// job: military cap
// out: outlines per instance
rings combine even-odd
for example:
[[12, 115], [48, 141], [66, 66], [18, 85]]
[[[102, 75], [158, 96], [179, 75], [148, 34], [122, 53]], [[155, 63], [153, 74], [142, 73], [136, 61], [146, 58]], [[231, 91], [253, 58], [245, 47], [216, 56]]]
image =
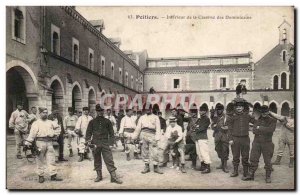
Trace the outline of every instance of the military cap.
[[263, 106], [262, 105], [260, 109], [259, 109], [261, 113], [265, 113], [270, 111], [269, 110], [268, 106], [264, 105]]
[[216, 106], [216, 110], [224, 110], [224, 106], [223, 105], [218, 103]]
[[48, 109], [45, 107], [39, 107], [39, 113], [40, 113], [44, 111]]
[[177, 121], [176, 117], [172, 116], [169, 117], [169, 122], [176, 122]]
[[17, 101], [17, 106], [23, 106], [23, 102], [21, 101]]
[[204, 104], [202, 105], [201, 105], [199, 110], [202, 111], [208, 111], [208, 107]]
[[95, 110], [98, 111], [103, 111], [104, 109], [99, 105], [101, 104], [97, 104], [95, 107]]
[[158, 115], [161, 114], [163, 113], [160, 111], [158, 111]]
[[132, 110], [131, 108], [128, 108], [124, 111], [126, 111], [126, 113]]
[[87, 107], [83, 107], [83, 111], [87, 110], [88, 112], [89, 110], [89, 108]]
[[68, 112], [74, 112], [74, 109], [72, 107], [68, 107]]
[[138, 114], [142, 114], [142, 111], [138, 110], [137, 113]]

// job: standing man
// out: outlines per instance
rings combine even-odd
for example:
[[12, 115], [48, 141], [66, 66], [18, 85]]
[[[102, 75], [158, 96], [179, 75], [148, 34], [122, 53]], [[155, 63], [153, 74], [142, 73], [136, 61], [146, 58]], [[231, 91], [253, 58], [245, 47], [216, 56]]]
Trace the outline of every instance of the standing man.
[[201, 172], [203, 174], [211, 173], [210, 172], [211, 170], [210, 169], [211, 159], [210, 159], [208, 143], [207, 130], [210, 124], [210, 120], [207, 116], [208, 107], [202, 105], [200, 108], [200, 118], [196, 121], [194, 129], [194, 136], [196, 146], [196, 150], [198, 157], [201, 162], [203, 162], [203, 168]]
[[215, 139], [215, 149], [218, 155], [218, 156], [221, 160], [221, 165], [216, 169], [221, 169], [226, 173], [230, 172], [229, 171], [227, 167], [227, 163], [229, 154], [229, 139], [227, 129], [228, 131], [228, 127], [225, 126], [225, 115], [223, 112], [225, 107], [221, 104], [217, 104], [216, 107], [216, 111], [212, 114], [211, 119], [213, 122], [211, 126], [213, 131], [214, 131], [213, 136]]
[[[190, 116], [187, 128], [186, 142], [185, 151], [186, 154], [189, 154], [190, 158], [192, 161], [192, 169], [196, 169], [197, 155], [196, 148], [196, 144], [195, 146], [196, 141], [192, 135], [196, 126], [196, 122], [198, 121], [198, 116], [197, 118], [198, 113], [198, 109], [196, 108], [190, 108], [189, 113], [190, 111]], [[204, 169], [204, 163], [202, 160], [201, 163], [200, 171], [203, 171]]]
[[149, 172], [150, 172], [150, 161], [152, 161], [154, 168], [154, 172], [159, 174], [163, 174], [163, 172], [159, 169], [158, 165], [159, 161], [158, 148], [157, 143], [160, 139], [161, 134], [160, 123], [158, 116], [154, 115], [152, 112], [152, 105], [150, 105], [148, 109], [146, 107], [146, 114], [142, 116], [141, 117], [138, 122], [137, 127], [134, 133], [133, 138], [135, 140], [137, 139], [140, 134], [141, 134], [141, 138], [143, 143], [142, 146], [142, 153], [143, 159], [145, 163], [145, 167], [143, 171], [140, 173], [145, 174]]
[[[124, 116], [124, 111], [122, 108], [121, 111], [120, 109], [118, 113], [117, 124], [117, 131], [121, 130], [120, 129], [120, 127], [121, 121]], [[123, 148], [122, 152], [125, 152], [125, 145], [124, 138], [120, 138], [120, 140], [122, 144]]]
[[97, 147], [94, 150], [94, 169], [97, 173], [97, 177], [94, 181], [99, 183], [102, 179], [102, 160], [101, 156], [103, 156], [103, 159], [109, 172], [111, 176], [111, 182], [113, 183], [122, 184], [122, 181], [116, 176], [116, 172], [115, 172], [117, 168], [115, 167], [111, 150], [109, 146], [109, 137], [114, 137], [114, 133], [112, 125], [110, 121], [104, 117], [104, 110], [98, 103], [96, 106], [97, 117], [89, 122], [85, 137], [88, 144], [89, 145], [93, 144]]
[[270, 115], [281, 122], [282, 124], [281, 131], [279, 139], [279, 147], [277, 153], [277, 157], [275, 161], [276, 162], [271, 163], [274, 165], [280, 165], [280, 162], [283, 155], [284, 150], [286, 145], [288, 145], [289, 149], [290, 156], [290, 160], [289, 167], [292, 168], [294, 167], [294, 122], [294, 108], [291, 109], [290, 117], [282, 116], [279, 115], [272, 112], [270, 112]]
[[76, 123], [75, 130], [76, 135], [77, 133], [78, 139], [79, 157], [79, 158], [78, 162], [81, 162], [85, 159], [83, 158], [88, 159], [88, 154], [86, 150], [86, 144], [85, 146], [86, 140], [85, 141], [86, 132], [89, 122], [93, 119], [90, 115], [89, 117], [89, 108], [87, 107], [83, 107], [83, 113], [78, 119]]
[[242, 180], [243, 180], [247, 177], [248, 173], [249, 165], [249, 152], [250, 148], [249, 127], [249, 123], [254, 123], [255, 120], [253, 116], [251, 116], [245, 111], [245, 107], [247, 103], [244, 99], [240, 98], [236, 98], [234, 101], [234, 113], [231, 115], [227, 115], [227, 120], [226, 122], [228, 126], [229, 139], [229, 143], [231, 146], [232, 153], [233, 159], [233, 164], [234, 168], [233, 173], [229, 176], [232, 177], [237, 177], [238, 175], [238, 168], [240, 160], [240, 156], [242, 156], [243, 173], [243, 177]]
[[[186, 173], [185, 166], [185, 151], [184, 153], [185, 146], [183, 140], [183, 133], [182, 129], [176, 122], [177, 119], [174, 117], [170, 117], [169, 120], [169, 126], [168, 126], [164, 135], [167, 139], [171, 139], [172, 138], [172, 134], [176, 134], [178, 137], [174, 142], [175, 145], [177, 145], [179, 154], [180, 154], [180, 162], [181, 164], [180, 169], [182, 173]], [[171, 146], [168, 146], [168, 150], [170, 147]]]
[[261, 155], [262, 153], [263, 157], [265, 163], [266, 177], [265, 179], [266, 183], [271, 183], [271, 177], [272, 167], [271, 160], [273, 155], [274, 149], [274, 145], [272, 142], [272, 137], [276, 127], [276, 119], [273, 119], [275, 118], [269, 116], [269, 110], [268, 106], [264, 105], [263, 105], [260, 110], [261, 115], [258, 119], [254, 124], [253, 128], [253, 132], [255, 136], [253, 141], [252, 146], [250, 157], [250, 163], [249, 174], [245, 180], [254, 180], [254, 174], [258, 167], [259, 161]]
[[[112, 124], [114, 132], [114, 135], [118, 134], [117, 133], [117, 123], [115, 118], [112, 114], [112, 113], [111, 109], [107, 109], [106, 111], [107, 115], [104, 117], [110, 120]], [[117, 144], [115, 139], [110, 138], [110, 146], [113, 147], [117, 147]]]
[[28, 113], [24, 110], [23, 109], [23, 104], [20, 102], [17, 103], [17, 108], [11, 115], [9, 122], [9, 127], [10, 129], [14, 129], [15, 138], [16, 142], [16, 155], [17, 159], [22, 159], [21, 152], [21, 147], [24, 137], [28, 131]]
[[63, 124], [68, 136], [68, 145], [69, 153], [70, 151], [69, 157], [73, 157], [72, 142], [73, 138], [77, 138], [77, 134], [74, 132], [76, 123], [78, 119], [79, 118], [75, 115], [72, 107], [69, 107], [68, 109], [68, 113], [69, 115], [64, 118], [64, 122]]
[[130, 161], [130, 154], [131, 150], [133, 150], [134, 156], [137, 160], [138, 158], [138, 156], [137, 149], [132, 138], [136, 127], [135, 119], [132, 115], [132, 110], [130, 109], [126, 109], [126, 115], [122, 118], [120, 126], [119, 135], [120, 137], [124, 138], [125, 148], [126, 158], [127, 156], [127, 161]]
[[160, 122], [161, 129], [162, 133], [165, 133], [167, 127], [166, 122], [166, 121], [162, 116], [162, 111], [161, 113], [159, 110], [158, 115]]
[[[51, 181], [62, 181], [62, 179], [58, 178], [57, 177], [57, 171], [55, 161], [55, 152], [53, 146], [53, 139], [60, 134], [60, 128], [58, 128], [54, 127], [54, 123], [50, 120], [47, 119], [48, 115], [48, 111], [47, 108], [41, 107], [39, 109], [40, 119], [39, 119], [33, 123], [31, 128], [30, 133], [25, 143], [27, 145], [31, 145], [34, 140], [36, 140], [36, 145], [39, 150], [39, 152], [37, 156], [37, 166], [39, 178], [39, 183], [43, 183], [45, 181], [44, 176], [47, 167], [49, 171], [51, 176]], [[54, 128], [56, 129], [58, 130], [54, 130]]]

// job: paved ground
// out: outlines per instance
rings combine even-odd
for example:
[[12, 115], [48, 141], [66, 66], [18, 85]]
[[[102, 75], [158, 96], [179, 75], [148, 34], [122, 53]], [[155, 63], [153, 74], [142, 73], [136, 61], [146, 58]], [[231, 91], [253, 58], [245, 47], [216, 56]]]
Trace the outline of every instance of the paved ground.
[[[93, 161], [86, 160], [82, 163], [77, 162], [78, 158], [77, 156], [72, 157], [68, 162], [58, 164], [59, 175], [64, 178], [64, 182], [50, 182], [48, 177], [45, 183], [39, 184], [35, 172], [36, 164], [27, 162], [26, 159], [19, 160], [15, 158], [15, 148], [12, 141], [7, 142], [7, 188], [10, 189], [294, 189], [294, 168], [288, 168], [289, 157], [286, 153], [280, 166], [274, 166], [275, 171], [272, 174], [272, 184], [265, 184], [265, 174], [263, 160], [261, 157], [259, 168], [256, 174], [255, 181], [245, 182], [241, 180], [241, 169], [239, 177], [234, 178], [230, 178], [228, 174], [214, 168], [219, 164], [214, 148], [212, 136], [212, 131], [209, 131], [209, 138], [211, 149], [210, 153], [212, 158], [212, 173], [205, 175], [191, 169], [191, 162], [187, 161], [187, 173], [183, 174], [174, 169], [168, 168], [163, 168], [164, 174], [162, 175], [155, 174], [152, 172], [144, 175], [139, 172], [143, 169], [143, 164], [142, 160], [136, 160], [126, 161], [124, 152], [120, 152], [121, 148], [113, 152], [115, 163], [118, 169], [117, 173], [121, 176], [124, 183], [120, 185], [110, 183], [110, 177], [104, 166], [104, 180], [98, 183], [92, 182], [97, 174], [93, 170]], [[275, 144], [275, 152], [277, 147], [279, 129], [277, 129], [272, 140]], [[232, 170], [231, 159], [228, 167]], [[250, 132], [252, 142], [252, 134]], [[11, 140], [11, 136], [7, 138]], [[66, 155], [68, 159], [70, 158]]]

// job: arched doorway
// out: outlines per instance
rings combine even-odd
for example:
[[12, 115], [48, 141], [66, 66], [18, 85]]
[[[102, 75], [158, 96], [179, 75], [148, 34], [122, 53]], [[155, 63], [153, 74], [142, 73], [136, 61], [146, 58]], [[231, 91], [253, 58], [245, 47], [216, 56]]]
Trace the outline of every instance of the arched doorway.
[[286, 102], [282, 104], [281, 113], [282, 116], [289, 116], [290, 114], [290, 107], [288, 103]]
[[78, 85], [75, 85], [72, 90], [72, 108], [77, 111], [82, 110], [82, 96], [80, 88], [79, 89]]
[[273, 101], [269, 106], [269, 110], [272, 112], [277, 113], [277, 106]]
[[96, 96], [95, 93], [93, 89], [90, 89], [88, 95], [88, 106], [90, 110], [91, 115], [92, 114], [95, 114]]
[[199, 110], [201, 106], [202, 108], [202, 106], [207, 108], [208, 111], [208, 105], [205, 103], [203, 103], [199, 108]]
[[166, 106], [165, 113], [165, 119], [168, 119], [171, 115], [171, 105], [169, 102]]
[[283, 89], [287, 89], [287, 77], [286, 73], [282, 73], [281, 76], [281, 88]]
[[152, 112], [157, 115], [160, 110], [158, 104], [154, 104], [153, 107]]
[[261, 104], [258, 102], [254, 104], [253, 108], [253, 112], [259, 112], [260, 107], [261, 109]]
[[55, 79], [51, 84], [50, 87], [53, 91], [52, 96], [52, 101], [51, 110], [58, 110], [59, 114], [62, 116], [63, 116], [64, 106], [64, 94], [62, 86], [59, 81]]
[[8, 122], [12, 112], [16, 109], [16, 105], [18, 101], [23, 103], [23, 109], [29, 112], [30, 106], [33, 106], [32, 102], [30, 103], [28, 98], [27, 97], [28, 94], [32, 94], [30, 95], [36, 94], [36, 87], [33, 76], [32, 75], [34, 76], [32, 72], [31, 71], [31, 75], [23, 66], [17, 66], [12, 62], [7, 65], [7, 67], [12, 67], [7, 69], [6, 76], [6, 117], [7, 123], [6, 130], [7, 128], [7, 133], [13, 133], [13, 131], [10, 131], [8, 127]]
[[276, 74], [273, 78], [273, 88], [274, 90], [278, 90], [278, 81], [279, 79], [277, 75]]

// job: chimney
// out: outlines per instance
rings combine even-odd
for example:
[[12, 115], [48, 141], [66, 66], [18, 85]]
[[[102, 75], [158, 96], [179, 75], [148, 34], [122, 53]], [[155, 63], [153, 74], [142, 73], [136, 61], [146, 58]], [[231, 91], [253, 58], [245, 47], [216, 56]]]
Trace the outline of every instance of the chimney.
[[120, 48], [121, 43], [121, 39], [119, 38], [109, 38], [109, 39], [116, 47]]

